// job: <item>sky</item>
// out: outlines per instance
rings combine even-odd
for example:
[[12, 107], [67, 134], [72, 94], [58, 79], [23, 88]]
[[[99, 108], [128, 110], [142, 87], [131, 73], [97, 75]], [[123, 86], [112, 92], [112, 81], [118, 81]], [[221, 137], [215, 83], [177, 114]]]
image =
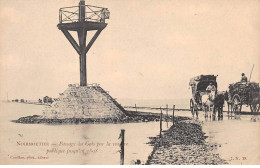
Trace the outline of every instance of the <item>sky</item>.
[[[207, 0], [110, 0], [87, 0], [86, 4], [109, 8], [111, 14], [108, 24], [87, 54], [87, 83], [98, 83], [115, 98], [146, 99], [182, 99], [191, 97], [191, 91], [189, 87], [189, 81], [192, 77], [203, 74], [213, 74], [218, 75], [217, 81], [220, 90], [227, 90], [229, 84], [239, 81], [243, 71], [249, 78], [253, 63], [254, 67], [251, 80], [259, 83], [260, 79], [260, 0], [217, 0], [213, 1]], [[6, 99], [8, 93], [9, 99], [22, 98], [31, 100], [41, 98], [47, 95], [55, 98], [66, 89], [69, 84], [79, 83], [79, 56], [62, 33], [57, 27], [59, 17], [58, 12], [59, 8], [67, 6], [74, 6], [78, 4], [79, 0], [0, 0], [0, 99]], [[93, 34], [89, 33], [87, 39]]]

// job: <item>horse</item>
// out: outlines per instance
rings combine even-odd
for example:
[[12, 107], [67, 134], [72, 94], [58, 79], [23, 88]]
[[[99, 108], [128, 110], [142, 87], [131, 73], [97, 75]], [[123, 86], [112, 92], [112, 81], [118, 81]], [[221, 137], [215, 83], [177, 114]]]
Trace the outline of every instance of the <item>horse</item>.
[[203, 110], [205, 113], [205, 118], [208, 118], [208, 112], [210, 112], [210, 119], [211, 117], [211, 112], [214, 105], [215, 93], [215, 91], [209, 91], [211, 92], [206, 92], [206, 94], [202, 95], [202, 98], [201, 96]]
[[225, 93], [219, 93], [221, 94], [216, 94], [214, 101], [213, 99], [214, 104], [213, 113], [213, 117], [214, 119], [216, 115], [216, 111], [218, 111], [218, 119], [222, 119], [223, 117], [223, 108], [226, 94], [225, 96]]

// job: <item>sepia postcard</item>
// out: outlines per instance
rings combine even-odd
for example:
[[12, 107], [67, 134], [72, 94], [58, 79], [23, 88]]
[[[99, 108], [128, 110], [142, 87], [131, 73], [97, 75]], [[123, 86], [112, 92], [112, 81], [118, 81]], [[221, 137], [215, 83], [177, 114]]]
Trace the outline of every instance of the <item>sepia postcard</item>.
[[254, 0], [93, 0], [0, 0], [0, 165], [7, 165], [260, 165], [260, 160], [260, 0]]

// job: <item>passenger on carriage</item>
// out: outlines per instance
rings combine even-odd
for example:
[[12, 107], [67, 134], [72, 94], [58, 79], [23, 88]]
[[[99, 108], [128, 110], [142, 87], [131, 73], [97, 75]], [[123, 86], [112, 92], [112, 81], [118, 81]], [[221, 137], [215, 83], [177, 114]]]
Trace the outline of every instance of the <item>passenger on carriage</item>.
[[209, 96], [209, 100], [213, 101], [215, 97], [216, 89], [216, 88], [211, 81], [206, 89], [206, 91], [209, 91], [210, 92]]
[[209, 92], [213, 91], [216, 91], [216, 87], [214, 86], [212, 82], [210, 82], [206, 89], [206, 91], [211, 91]]

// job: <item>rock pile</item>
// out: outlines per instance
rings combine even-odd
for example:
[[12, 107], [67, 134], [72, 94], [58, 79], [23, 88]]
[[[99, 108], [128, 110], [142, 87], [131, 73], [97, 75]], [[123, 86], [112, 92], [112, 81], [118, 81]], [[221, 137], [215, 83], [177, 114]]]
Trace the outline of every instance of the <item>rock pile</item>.
[[[13, 120], [13, 122], [17, 123], [34, 124], [87, 124], [112, 123], [130, 123], [145, 122], [149, 122], [153, 121], [157, 122], [160, 120], [160, 116], [158, 114], [154, 113], [155, 114], [150, 113], [146, 115], [145, 114], [145, 113], [140, 112], [126, 111], [126, 112], [128, 116], [121, 117], [115, 118], [66, 118], [62, 119], [48, 118], [44, 118], [38, 115], [29, 116], [25, 117], [22, 117], [17, 120]], [[178, 116], [176, 117], [175, 118], [175, 122], [188, 119], [185, 117]], [[170, 117], [166, 118], [163, 118], [164, 122], [167, 119], [169, 122]]]
[[125, 116], [124, 109], [105, 91], [98, 85], [81, 86], [74, 84], [70, 84], [68, 89], [61, 93], [58, 99], [49, 106], [44, 109], [41, 117], [47, 119], [56, 119], [77, 118], [119, 118]]
[[207, 138], [202, 131], [201, 127], [199, 124], [191, 122], [178, 122], [163, 134], [162, 138], [157, 137], [151, 138], [150, 144], [154, 145], [154, 150], [148, 159], [147, 164], [160, 164], [189, 165], [209, 165], [226, 164], [226, 161], [220, 158], [218, 154], [213, 151], [217, 148], [216, 144], [212, 145], [206, 143], [205, 140]]

